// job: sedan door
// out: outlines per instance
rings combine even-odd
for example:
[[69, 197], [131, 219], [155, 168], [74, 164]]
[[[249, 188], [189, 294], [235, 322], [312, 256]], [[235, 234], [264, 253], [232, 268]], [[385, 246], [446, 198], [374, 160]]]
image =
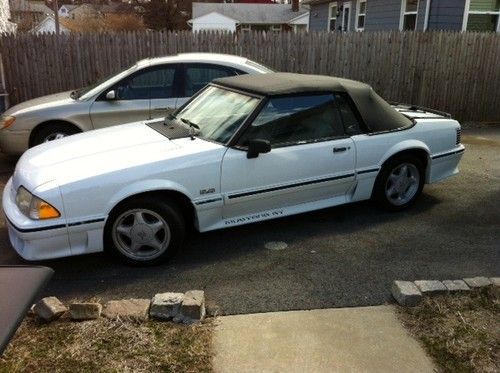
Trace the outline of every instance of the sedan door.
[[[90, 109], [90, 115], [94, 129], [101, 128], [120, 124], [149, 119], [166, 115], [167, 109], [169, 107], [175, 108], [177, 92], [174, 84], [177, 69], [177, 65], [163, 65], [161, 66], [149, 67], [133, 73], [105, 91], [95, 100]], [[107, 98], [107, 92], [114, 91], [114, 98]], [[156, 115], [151, 115], [153, 111]]]
[[[320, 203], [327, 200], [330, 205], [346, 202], [346, 194], [355, 186], [355, 148], [352, 139], [346, 135], [339, 112], [335, 105], [334, 94], [270, 98], [260, 113], [245, 131], [234, 148], [229, 148], [224, 157], [222, 167], [221, 186], [224, 197], [224, 208], [223, 215], [225, 219], [307, 203]], [[249, 141], [254, 139], [263, 139], [271, 142], [272, 150], [255, 158], [247, 159], [247, 149]]]

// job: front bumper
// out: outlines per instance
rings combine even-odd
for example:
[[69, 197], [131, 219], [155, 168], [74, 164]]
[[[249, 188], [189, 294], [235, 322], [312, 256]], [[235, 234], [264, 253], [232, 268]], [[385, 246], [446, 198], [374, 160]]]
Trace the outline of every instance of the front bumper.
[[53, 221], [36, 221], [28, 218], [22, 214], [15, 203], [15, 191], [12, 186], [12, 177], [6, 185], [3, 192], [2, 201], [3, 208], [6, 218], [9, 237], [11, 244], [20, 256], [27, 260], [42, 260], [68, 256], [72, 255], [71, 250], [67, 226], [61, 218]]
[[20, 131], [18, 130], [2, 129], [0, 132], [0, 151], [5, 154], [20, 155], [29, 148], [29, 144], [30, 130], [24, 130]]

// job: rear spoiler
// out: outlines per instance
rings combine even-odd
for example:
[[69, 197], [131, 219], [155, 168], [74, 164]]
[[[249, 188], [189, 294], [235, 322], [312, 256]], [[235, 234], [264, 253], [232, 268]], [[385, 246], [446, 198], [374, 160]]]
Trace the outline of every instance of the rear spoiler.
[[433, 109], [421, 106], [390, 101], [388, 103], [391, 105], [401, 107], [406, 109], [409, 111], [423, 111], [431, 113], [442, 116], [447, 118], [451, 118], [451, 114], [446, 112]]

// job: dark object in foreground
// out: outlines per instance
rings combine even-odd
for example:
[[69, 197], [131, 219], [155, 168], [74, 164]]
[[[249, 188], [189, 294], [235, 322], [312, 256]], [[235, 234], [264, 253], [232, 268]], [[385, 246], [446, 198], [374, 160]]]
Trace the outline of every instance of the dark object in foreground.
[[5, 301], [0, 302], [0, 355], [2, 354], [8, 343], [21, 323], [34, 300], [42, 289], [44, 288], [53, 274], [53, 270], [47, 267], [33, 266], [0, 266], [0, 299]]

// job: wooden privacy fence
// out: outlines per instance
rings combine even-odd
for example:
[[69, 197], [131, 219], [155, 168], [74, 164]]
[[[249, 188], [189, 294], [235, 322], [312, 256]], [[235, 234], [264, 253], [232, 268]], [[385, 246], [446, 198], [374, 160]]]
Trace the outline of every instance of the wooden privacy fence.
[[11, 104], [46, 94], [82, 87], [131, 65], [139, 59], [185, 52], [215, 52], [242, 55], [282, 71], [323, 74], [348, 78], [367, 82], [386, 99], [426, 106], [450, 112], [456, 118], [463, 121], [500, 121], [500, 34], [490, 33], [413, 32], [303, 33], [269, 33], [257, 32], [236, 34], [138, 31], [140, 32], [70, 34], [57, 36], [53, 34], [36, 35], [26, 34], [0, 36], [0, 50], [2, 55], [7, 85]]

